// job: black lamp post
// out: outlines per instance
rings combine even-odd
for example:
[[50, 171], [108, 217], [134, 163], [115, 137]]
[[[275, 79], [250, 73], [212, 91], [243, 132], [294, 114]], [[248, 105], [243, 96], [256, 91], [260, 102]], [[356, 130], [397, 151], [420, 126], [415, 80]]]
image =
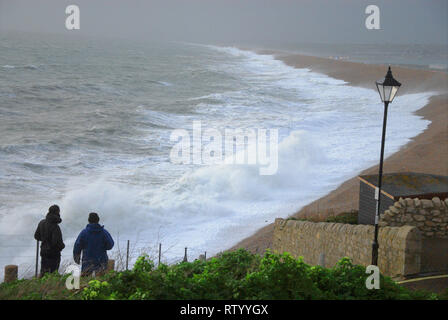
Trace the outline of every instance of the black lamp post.
[[382, 80], [375, 82], [382, 101], [384, 102], [384, 112], [383, 123], [382, 136], [381, 149], [379, 170], [378, 181], [378, 187], [375, 191], [376, 207], [375, 221], [374, 240], [372, 246], [372, 265], [378, 265], [378, 227], [380, 212], [381, 189], [382, 183], [383, 160], [385, 140], [387, 117], [388, 106], [393, 100], [401, 85], [398, 81], [393, 78], [390, 66], [385, 78]]

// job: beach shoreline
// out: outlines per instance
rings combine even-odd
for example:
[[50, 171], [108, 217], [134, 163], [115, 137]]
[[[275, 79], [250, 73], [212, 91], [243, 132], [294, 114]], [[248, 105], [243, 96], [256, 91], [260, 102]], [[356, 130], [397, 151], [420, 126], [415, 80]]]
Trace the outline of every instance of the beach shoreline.
[[[392, 66], [394, 77], [403, 84], [397, 96], [411, 93], [434, 92], [427, 105], [414, 113], [431, 122], [426, 129], [397, 151], [384, 160], [384, 173], [412, 171], [431, 174], [448, 175], [448, 74], [444, 72], [422, 69], [414, 69], [396, 66]], [[306, 68], [312, 71], [324, 74], [336, 79], [344, 80], [350, 86], [367, 88], [375, 90], [375, 81], [383, 78], [387, 70], [387, 66], [331, 59], [270, 50], [255, 50], [260, 54], [268, 54], [290, 66], [297, 68]], [[331, 214], [337, 214], [358, 208], [358, 200], [359, 184], [357, 176], [367, 174], [378, 174], [378, 164], [363, 170], [357, 175], [345, 181], [329, 193], [305, 206], [290, 216], [298, 218], [310, 218], [321, 221]], [[271, 248], [274, 225], [272, 222], [248, 237], [242, 240], [228, 250], [232, 251], [239, 248], [243, 248], [256, 253], [263, 253], [266, 249]], [[379, 100], [378, 108], [382, 106]]]

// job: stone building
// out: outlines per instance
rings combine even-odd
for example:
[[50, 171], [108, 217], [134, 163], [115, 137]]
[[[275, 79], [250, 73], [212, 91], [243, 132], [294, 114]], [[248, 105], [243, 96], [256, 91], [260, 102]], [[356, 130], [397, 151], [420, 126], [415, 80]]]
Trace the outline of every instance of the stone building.
[[[414, 173], [393, 173], [383, 175], [378, 242], [379, 240], [379, 254], [378, 265], [382, 273], [398, 279], [426, 274], [438, 274], [448, 272], [448, 176]], [[374, 236], [374, 219], [376, 211], [375, 189], [377, 188], [378, 175], [365, 175], [359, 177], [360, 181], [359, 213], [357, 225], [350, 224], [302, 221], [276, 219], [273, 238], [273, 250], [277, 252], [288, 252], [297, 257], [302, 256], [307, 263], [332, 267], [341, 257], [350, 257], [354, 263], [366, 266], [371, 263], [372, 243]]]
[[[407, 172], [405, 173], [398, 173], [384, 174], [382, 186], [379, 227], [392, 227], [413, 226], [418, 229], [421, 239], [420, 273], [448, 272], [448, 176]], [[366, 225], [374, 224], [376, 209], [375, 190], [378, 184], [378, 175], [364, 175], [359, 177], [360, 181], [359, 208], [358, 223]]]
[[[386, 210], [401, 198], [415, 198], [431, 200], [435, 197], [442, 199], [448, 198], [448, 177], [439, 175], [426, 174], [409, 172], [397, 173], [383, 174], [382, 183], [380, 214], [384, 213]], [[358, 223], [374, 225], [376, 210], [376, 204], [375, 191], [378, 185], [378, 175], [364, 175], [358, 177], [360, 181], [359, 206]]]

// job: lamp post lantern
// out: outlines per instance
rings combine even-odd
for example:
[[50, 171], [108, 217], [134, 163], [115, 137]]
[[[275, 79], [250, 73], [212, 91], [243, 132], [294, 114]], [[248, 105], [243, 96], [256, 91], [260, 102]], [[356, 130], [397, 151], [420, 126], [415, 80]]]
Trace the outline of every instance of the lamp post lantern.
[[388, 105], [392, 102], [398, 91], [401, 85], [397, 80], [393, 78], [392, 73], [390, 66], [389, 65], [388, 71], [384, 79], [376, 82], [376, 85], [382, 101], [384, 104], [384, 110], [383, 123], [382, 134], [381, 149], [379, 169], [378, 182], [378, 187], [375, 191], [376, 207], [374, 236], [374, 240], [372, 246], [372, 265], [378, 265], [378, 251], [379, 247], [378, 242], [378, 227], [380, 212], [381, 191], [382, 183], [383, 160], [384, 154], [385, 137], [386, 131], [387, 117]]

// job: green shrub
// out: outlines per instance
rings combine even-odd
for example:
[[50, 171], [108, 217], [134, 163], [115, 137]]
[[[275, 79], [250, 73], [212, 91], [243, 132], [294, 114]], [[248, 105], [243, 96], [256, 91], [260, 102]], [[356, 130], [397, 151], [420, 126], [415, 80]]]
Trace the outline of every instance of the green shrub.
[[154, 267], [154, 263], [150, 260], [147, 254], [143, 254], [137, 259], [134, 265], [133, 270], [136, 272], [148, 272], [152, 271]]
[[162, 264], [156, 268], [148, 256], [140, 256], [132, 270], [117, 272], [111, 272], [95, 279], [82, 278], [80, 290], [70, 291], [65, 288], [65, 277], [55, 274], [47, 275], [40, 279], [22, 280], [0, 285], [0, 299], [85, 299], [89, 300], [104, 299], [156, 300], [173, 299], [332, 299], [336, 300], [367, 299], [447, 299], [448, 291], [441, 295], [420, 291], [411, 291], [399, 285], [388, 277], [380, 276], [380, 289], [367, 290], [365, 283], [368, 276], [364, 267], [352, 264], [351, 259], [343, 258], [332, 269], [308, 265], [300, 258], [296, 259], [287, 253], [277, 254], [268, 251], [261, 257], [241, 249], [233, 252], [227, 252], [205, 261], [184, 262], [170, 266]]
[[260, 264], [259, 270], [247, 275], [243, 282], [239, 298], [248, 299], [266, 299], [270, 300], [275, 299], [319, 299], [321, 296], [320, 290], [316, 287], [311, 278], [307, 276], [309, 266], [305, 264], [301, 258], [295, 260], [290, 254], [286, 253], [281, 255], [273, 254], [268, 251], [265, 255]]
[[90, 282], [88, 288], [84, 289], [83, 298], [88, 299], [334, 299], [338, 300], [355, 299], [436, 299], [435, 295], [422, 292], [413, 292], [397, 284], [388, 277], [381, 276], [380, 282], [382, 287], [378, 290], [370, 290], [366, 288], [365, 282], [368, 275], [363, 266], [355, 265], [347, 258], [343, 258], [332, 268], [327, 269], [319, 266], [310, 266], [303, 262], [303, 258], [295, 259], [289, 253], [275, 254], [267, 251], [262, 258], [241, 249], [234, 252], [228, 252], [204, 262], [198, 260], [191, 263], [185, 262], [170, 266], [162, 265], [156, 269], [152, 268], [153, 264], [145, 257], [140, 260], [142, 266], [149, 267], [136, 267], [130, 271], [109, 274], [102, 282]]
[[56, 273], [46, 274], [41, 278], [23, 279], [8, 283], [0, 283], [0, 300], [10, 299], [19, 300], [31, 300], [76, 299], [80, 298], [80, 291], [71, 291], [66, 289], [65, 283], [68, 275], [62, 275]]
[[349, 212], [345, 212], [337, 215], [330, 216], [326, 218], [325, 222], [339, 223], [350, 224], [358, 224], [358, 212], [357, 210], [353, 210]]
[[[332, 214], [327, 217], [323, 222], [335, 223], [354, 224], [358, 224], [358, 212], [357, 210], [353, 210], [349, 212], [344, 212], [337, 215]], [[319, 218], [317, 217], [299, 218], [293, 216], [288, 218], [285, 220], [303, 221], [316, 222], [320, 222]]]

